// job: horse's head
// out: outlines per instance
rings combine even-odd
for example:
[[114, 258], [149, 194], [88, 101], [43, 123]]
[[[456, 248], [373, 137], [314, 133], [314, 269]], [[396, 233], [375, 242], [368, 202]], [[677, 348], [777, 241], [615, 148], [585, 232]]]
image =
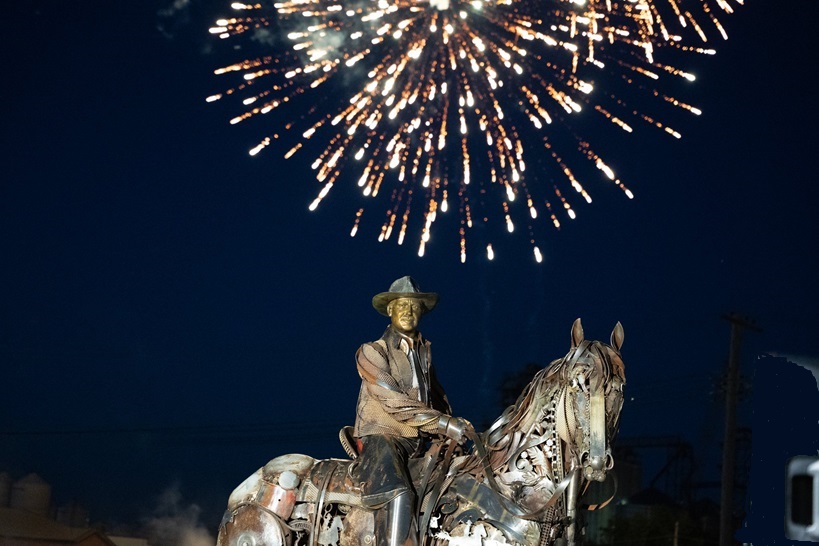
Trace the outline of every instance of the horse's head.
[[548, 371], [547, 377], [555, 377], [564, 387], [555, 407], [556, 425], [558, 434], [568, 447], [575, 465], [582, 468], [583, 477], [588, 480], [603, 481], [613, 465], [611, 444], [618, 430], [620, 412], [623, 404], [624, 366], [619, 352], [624, 336], [623, 329], [618, 321], [611, 335], [611, 346], [598, 341], [585, 340], [580, 318], [572, 326], [572, 348], [564, 358], [553, 362]]
[[556, 360], [536, 374], [515, 403], [507, 409], [482, 436], [488, 452], [487, 460], [496, 477], [500, 492], [530, 514], [539, 513], [555, 502], [573, 477], [602, 481], [613, 465], [611, 443], [618, 429], [620, 411], [623, 403], [624, 367], [619, 352], [623, 339], [623, 329], [618, 322], [611, 336], [611, 345], [585, 340], [579, 318], [572, 327], [572, 348], [564, 358]]

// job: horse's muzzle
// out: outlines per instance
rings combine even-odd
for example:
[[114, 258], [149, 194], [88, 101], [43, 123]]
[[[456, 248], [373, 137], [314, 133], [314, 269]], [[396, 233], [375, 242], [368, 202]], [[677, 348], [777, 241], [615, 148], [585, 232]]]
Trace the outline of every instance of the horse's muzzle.
[[607, 471], [613, 468], [613, 458], [608, 448], [603, 457], [591, 457], [588, 452], [584, 452], [581, 456], [581, 464], [584, 476], [587, 480], [594, 481], [604, 481], [606, 476]]

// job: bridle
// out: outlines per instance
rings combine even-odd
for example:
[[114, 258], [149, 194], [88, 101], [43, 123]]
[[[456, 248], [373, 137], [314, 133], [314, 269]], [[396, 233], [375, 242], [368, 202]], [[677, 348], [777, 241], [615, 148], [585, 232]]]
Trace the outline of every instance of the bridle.
[[[617, 376], [618, 365], [612, 361], [610, 349], [602, 348], [598, 342], [584, 340], [576, 347], [557, 365], [552, 373], [559, 376], [564, 385], [560, 396], [557, 426], [558, 434], [565, 443], [570, 446], [576, 466], [583, 469], [586, 480], [598, 480], [604, 471], [610, 470], [613, 466], [613, 458], [607, 445], [610, 440], [607, 433], [616, 434], [620, 407], [616, 408], [613, 426], [608, 427], [607, 402], [606, 398], [613, 387], [612, 379]], [[578, 396], [567, 396], [570, 389], [574, 390]], [[587, 425], [588, 433], [583, 435], [583, 424]], [[586, 423], [578, 422], [577, 413], [580, 413], [579, 419]], [[582, 372], [589, 369], [588, 375]], [[582, 370], [577, 373], [578, 366]], [[579, 404], [580, 408], [574, 407]]]

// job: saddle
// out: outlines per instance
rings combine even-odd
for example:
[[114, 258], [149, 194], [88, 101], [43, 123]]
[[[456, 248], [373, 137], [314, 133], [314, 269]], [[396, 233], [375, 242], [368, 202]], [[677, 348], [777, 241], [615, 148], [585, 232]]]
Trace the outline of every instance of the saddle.
[[[339, 439], [346, 453], [350, 456], [352, 460], [336, 459], [319, 460], [310, 470], [300, 491], [299, 500], [324, 505], [330, 503], [338, 503], [374, 509], [378, 509], [391, 499], [387, 498], [376, 502], [364, 502], [360, 478], [357, 472], [362, 445], [361, 440], [352, 436], [353, 428], [348, 425], [340, 430]], [[452, 450], [447, 450], [449, 457], [443, 453], [446, 442], [434, 441], [421, 457], [411, 457], [408, 462], [408, 469], [419, 500], [419, 506], [423, 512], [431, 500], [429, 495], [437, 488], [440, 492], [440, 486], [447, 472]]]

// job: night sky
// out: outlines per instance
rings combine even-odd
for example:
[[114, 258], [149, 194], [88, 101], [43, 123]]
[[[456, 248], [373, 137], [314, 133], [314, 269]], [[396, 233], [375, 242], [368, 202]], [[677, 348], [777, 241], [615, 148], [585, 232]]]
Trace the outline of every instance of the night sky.
[[[5, 7], [0, 45], [3, 73], [0, 89], [0, 386], [0, 468], [17, 478], [34, 471], [53, 485], [56, 503], [76, 499], [90, 509], [92, 521], [133, 522], [151, 513], [161, 492], [176, 485], [184, 503], [202, 506], [202, 524], [214, 530], [231, 489], [275, 455], [300, 451], [317, 457], [344, 456], [335, 438], [338, 427], [352, 423], [359, 383], [353, 358], [359, 344], [379, 338], [387, 322], [370, 307], [370, 299], [401, 275], [412, 274], [424, 290], [440, 292], [440, 305], [420, 326], [433, 345], [434, 362], [456, 413], [480, 425], [500, 414], [496, 389], [501, 378], [531, 362], [545, 364], [569, 350], [571, 322], [581, 316], [587, 337], [607, 340], [616, 321], [624, 324], [628, 398], [622, 418], [621, 436], [681, 436], [695, 444], [701, 480], [718, 480], [722, 409], [711, 393], [728, 355], [730, 326], [720, 315], [734, 311], [752, 317], [763, 331], [745, 334], [742, 372], [750, 380], [759, 355], [776, 352], [806, 361], [819, 358], [819, 294], [816, 82], [811, 76], [819, 60], [814, 40], [819, 1], [751, 1], [724, 22], [730, 37], [713, 57], [689, 57], [680, 63], [698, 76], [682, 97], [703, 109], [703, 115], [674, 118], [681, 141], [642, 125], [633, 135], [601, 133], [595, 142], [637, 196], [629, 201], [615, 188], [588, 178], [593, 204], [576, 204], [578, 218], [542, 235], [543, 264], [535, 264], [526, 237], [499, 235], [494, 262], [477, 250], [461, 265], [458, 254], [456, 217], [439, 221], [424, 258], [417, 258], [414, 244], [377, 243], [378, 215], [352, 239], [349, 233], [355, 211], [366, 203], [356, 190], [338, 187], [314, 214], [306, 209], [318, 190], [306, 157], [285, 161], [275, 149], [250, 158], [246, 151], [270, 130], [262, 123], [233, 127], [227, 122], [239, 109], [203, 99], [225, 87], [212, 70], [245, 54], [227, 50], [206, 32], [213, 20], [228, 13], [228, 2], [194, 0], [176, 12], [168, 1], [125, 2], [34, 0]], [[747, 401], [739, 418], [743, 426], [775, 404], [753, 410]]]

